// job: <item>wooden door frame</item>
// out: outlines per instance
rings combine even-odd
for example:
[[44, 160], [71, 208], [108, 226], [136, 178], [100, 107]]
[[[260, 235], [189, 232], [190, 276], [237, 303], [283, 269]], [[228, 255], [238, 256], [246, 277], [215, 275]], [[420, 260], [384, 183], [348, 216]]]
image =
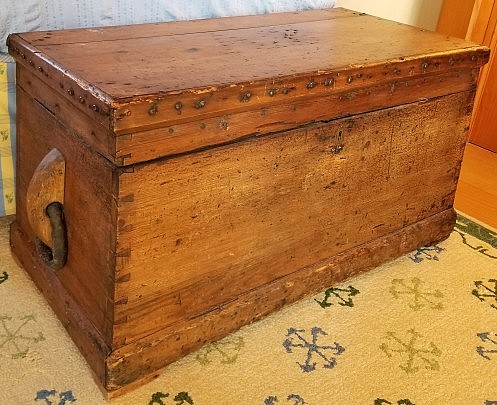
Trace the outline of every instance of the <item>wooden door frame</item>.
[[[441, 11], [437, 27], [437, 31], [449, 35], [467, 39], [467, 40], [488, 46], [491, 50], [490, 62], [481, 70], [478, 84], [478, 88], [475, 101], [470, 133], [470, 142], [480, 145], [480, 135], [475, 129], [479, 126], [480, 121], [488, 118], [488, 114], [484, 113], [488, 110], [489, 106], [483, 105], [482, 101], [488, 88], [489, 73], [497, 62], [495, 55], [497, 51], [497, 35], [495, 31], [497, 24], [497, 0], [444, 0]], [[485, 144], [480, 146], [487, 147]], [[492, 149], [493, 153], [497, 151]]]

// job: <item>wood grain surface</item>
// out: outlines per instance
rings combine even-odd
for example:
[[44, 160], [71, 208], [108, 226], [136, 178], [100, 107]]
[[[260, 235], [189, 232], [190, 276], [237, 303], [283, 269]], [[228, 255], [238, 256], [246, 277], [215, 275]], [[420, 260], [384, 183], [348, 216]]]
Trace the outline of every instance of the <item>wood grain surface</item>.
[[[50, 41], [41, 41], [31, 45], [49, 60], [53, 59], [54, 63], [71, 69], [70, 74], [96, 87], [115, 101], [132, 98], [138, 95], [149, 95], [189, 89], [201, 89], [304, 74], [317, 74], [321, 71], [380, 64], [438, 53], [479, 49], [465, 41], [393, 22], [387, 22], [375, 17], [349, 12], [347, 18], [330, 18], [330, 11], [323, 11], [324, 19], [308, 20], [305, 13], [295, 14], [297, 18], [290, 23], [285, 20], [286, 14], [276, 14], [268, 17], [263, 26], [257, 18], [252, 19], [250, 25], [241, 28], [205, 30], [202, 26], [202, 21], [197, 22], [198, 29], [193, 32], [170, 32], [163, 34], [149, 27], [146, 35], [141, 27], [129, 26], [125, 38], [107, 38], [107, 28], [102, 28], [98, 39], [87, 39], [85, 34], [88, 30], [79, 32], [78, 40], [67, 42], [65, 33], [50, 32]], [[23, 33], [21, 37], [25, 42], [42, 34]], [[94, 68], [95, 60], [99, 64], [98, 69]], [[212, 27], [212, 20], [204, 22]], [[167, 30], [174, 28], [167, 25]]]
[[264, 18], [220, 19], [230, 28], [215, 30], [210, 20], [159, 25], [146, 32], [143, 26], [81, 30], [68, 35], [56, 32], [42, 33], [26, 33], [9, 36], [9, 49], [19, 62], [47, 82], [63, 96], [96, 120], [107, 120], [108, 126], [117, 134], [132, 134], [139, 130], [159, 128], [171, 124], [211, 118], [216, 116], [294, 102], [306, 98], [353, 91], [381, 84], [391, 84], [403, 77], [423, 76], [480, 66], [488, 60], [488, 50], [484, 47], [443, 35], [349, 11], [337, 9], [295, 14], [275, 14]]
[[116, 310], [114, 344], [122, 345], [167, 325], [212, 309], [223, 302], [231, 300], [242, 290], [257, 288], [272, 280], [293, 272], [302, 267], [400, 229], [421, 219], [451, 207], [468, 126], [472, 92], [344, 119], [238, 143], [236, 148], [228, 146], [135, 167], [132, 172], [123, 172], [120, 177], [118, 250], [124, 256], [118, 263], [116, 278], [126, 280], [116, 285]]
[[[162, 367], [195, 349], [296, 300], [420, 246], [436, 242], [448, 236], [456, 218], [452, 208], [480, 68], [488, 59], [488, 48], [343, 9], [299, 13], [67, 31], [17, 34], [9, 36], [9, 49], [17, 63], [18, 136], [17, 159], [17, 217], [11, 231], [13, 251], [45, 295], [93, 369], [101, 386], [112, 395], [121, 393], [157, 374]], [[55, 273], [42, 262], [34, 247], [35, 233], [26, 213], [27, 188], [40, 162], [55, 147], [65, 160], [64, 206], [68, 243], [67, 264]]]
[[497, 230], [497, 153], [493, 153], [476, 145], [469, 143], [466, 147], [454, 204], [456, 209], [468, 216], [475, 218], [492, 227]]
[[[56, 147], [65, 159], [64, 213], [66, 219], [68, 246], [67, 265], [58, 271], [56, 278], [72, 297], [80, 309], [99, 332], [103, 340], [110, 346], [112, 334], [114, 273], [116, 206], [113, 196], [115, 192], [115, 181], [114, 168], [108, 161], [83, 144], [74, 134], [71, 129], [60, 124], [49, 111], [18, 87], [17, 96], [17, 104], [20, 117], [18, 124], [18, 134], [16, 192], [16, 222], [27, 238], [26, 243], [34, 242], [36, 235], [29, 222], [26, 210], [27, 187], [38, 165], [50, 150]], [[41, 264], [30, 270], [32, 274], [40, 272], [53, 273], [51, 269]]]

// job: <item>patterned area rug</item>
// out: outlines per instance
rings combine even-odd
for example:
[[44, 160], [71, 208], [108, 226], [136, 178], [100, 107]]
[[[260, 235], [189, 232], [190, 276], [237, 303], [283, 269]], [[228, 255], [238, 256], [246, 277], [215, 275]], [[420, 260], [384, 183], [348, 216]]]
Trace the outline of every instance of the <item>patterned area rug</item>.
[[[383, 404], [426, 405], [497, 405], [497, 233], [460, 216], [456, 227], [449, 239], [436, 246], [425, 247], [292, 306], [200, 350], [169, 366], [158, 379], [126, 395], [112, 400], [111, 404], [187, 405], [247, 404], [262, 405], [379, 405]], [[2, 218], [0, 226], [0, 404], [94, 405], [107, 403], [94, 381], [83, 359], [33, 284], [11, 258], [8, 242], [8, 218]]]

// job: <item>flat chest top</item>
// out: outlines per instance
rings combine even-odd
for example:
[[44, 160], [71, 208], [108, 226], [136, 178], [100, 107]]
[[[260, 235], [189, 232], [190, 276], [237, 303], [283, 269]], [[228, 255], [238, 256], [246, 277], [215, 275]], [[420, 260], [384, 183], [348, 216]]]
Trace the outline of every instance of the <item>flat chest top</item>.
[[32, 50], [77, 79], [93, 85], [111, 102], [130, 97], [228, 85], [274, 78], [280, 78], [303, 73], [318, 74], [322, 71], [331, 71], [349, 66], [366, 65], [464, 49], [473, 46], [466, 42], [362, 14], [340, 9], [328, 9], [303, 12], [207, 20], [74, 30], [26, 33], [19, 36], [31, 45]]
[[77, 108], [83, 108], [76, 100], [84, 98], [87, 114], [98, 114], [115, 134], [127, 133], [267, 106], [377, 84], [384, 81], [410, 76], [433, 74], [456, 68], [481, 66], [488, 58], [488, 49], [465, 41], [344, 9], [337, 8], [302, 12], [126, 26], [14, 34], [8, 38], [9, 51], [16, 60], [66, 97], [73, 100]]

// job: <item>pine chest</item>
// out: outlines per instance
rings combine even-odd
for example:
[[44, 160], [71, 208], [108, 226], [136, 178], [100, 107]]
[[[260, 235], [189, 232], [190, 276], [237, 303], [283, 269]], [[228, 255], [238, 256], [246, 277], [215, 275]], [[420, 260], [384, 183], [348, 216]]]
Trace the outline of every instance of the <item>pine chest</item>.
[[420, 246], [437, 242], [448, 236], [455, 222], [453, 202], [480, 67], [489, 59], [487, 48], [343, 9], [130, 26], [12, 34], [7, 43], [17, 63], [17, 216], [10, 232], [13, 252], [45, 295], [105, 389], [114, 396], [153, 377], [168, 363], [277, 309]]

